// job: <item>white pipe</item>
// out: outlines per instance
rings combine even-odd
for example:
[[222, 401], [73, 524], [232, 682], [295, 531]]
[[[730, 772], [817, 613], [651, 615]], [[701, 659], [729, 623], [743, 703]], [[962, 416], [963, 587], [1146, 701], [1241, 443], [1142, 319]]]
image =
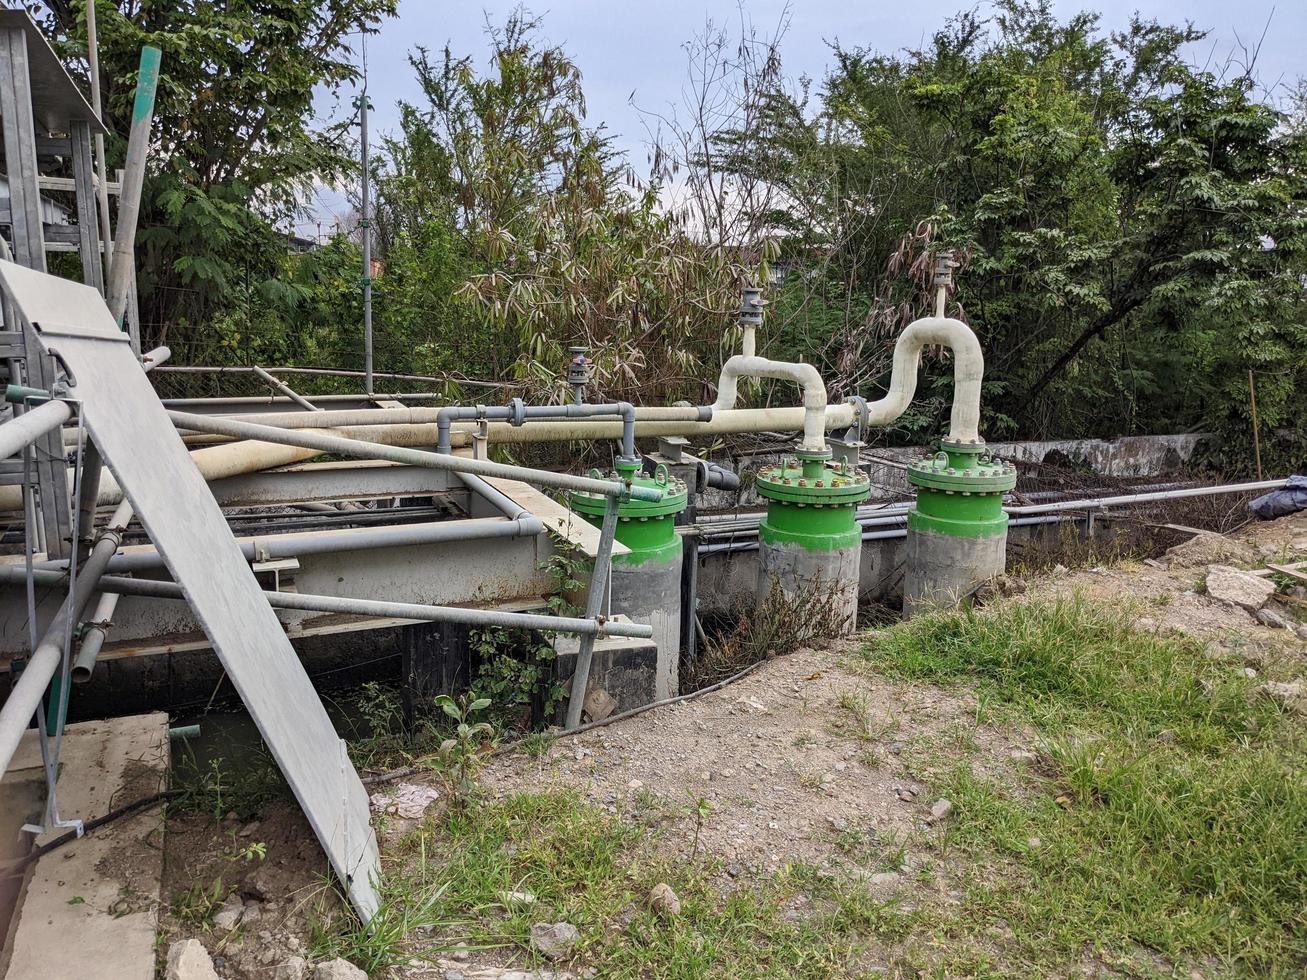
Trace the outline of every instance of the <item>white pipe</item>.
[[[738, 378], [743, 377], [760, 377], [794, 381], [804, 389], [803, 437], [800, 446], [800, 450], [819, 453], [827, 451], [825, 442], [827, 395], [825, 385], [816, 369], [809, 364], [781, 362], [744, 354], [731, 357], [723, 366], [719, 380], [717, 399], [713, 406], [714, 414], [734, 409], [738, 396]], [[746, 330], [746, 351], [750, 345], [752, 331]]]
[[[712, 419], [704, 422], [659, 418], [668, 413], [682, 413], [686, 410], [655, 408], [637, 408], [635, 436], [643, 438], [670, 435], [693, 437], [746, 433], [795, 431], [807, 425], [807, 411], [802, 406], [714, 411]], [[321, 455], [321, 451], [243, 439], [192, 450], [191, 459], [208, 482], [305, 461]], [[492, 444], [612, 440], [622, 438], [622, 420], [562, 419], [536, 421], [520, 427], [504, 422], [490, 422], [487, 436]], [[430, 447], [437, 442], [437, 425], [433, 422], [422, 424], [392, 424], [334, 427], [326, 430], [336, 435], [404, 447]], [[856, 408], [850, 403], [827, 405], [821, 424], [826, 430], [846, 427], [854, 423]], [[121, 489], [107, 470], [101, 478], [97, 504], [110, 505], [122, 499]], [[0, 511], [21, 511], [21, 489], [15, 486], [0, 486]], [[454, 424], [450, 442], [455, 449], [469, 445], [475, 426]], [[302, 412], [271, 416], [279, 419], [296, 417], [321, 424], [320, 414], [330, 419], [331, 411], [312, 414]], [[375, 409], [377, 415], [407, 412], [403, 409]]]
[[889, 392], [882, 398], [868, 404], [869, 414], [867, 425], [884, 426], [898, 419], [908, 408], [915, 393], [921, 350], [928, 345], [941, 345], [951, 349], [954, 360], [954, 388], [950, 431], [948, 441], [961, 444], [983, 444], [979, 435], [980, 401], [984, 361], [979, 341], [967, 325], [956, 319], [940, 317], [918, 319], [907, 327], [896, 341]]
[[71, 417], [70, 403], [53, 399], [14, 417], [0, 426], [0, 460], [6, 459], [51, 431], [58, 428]]

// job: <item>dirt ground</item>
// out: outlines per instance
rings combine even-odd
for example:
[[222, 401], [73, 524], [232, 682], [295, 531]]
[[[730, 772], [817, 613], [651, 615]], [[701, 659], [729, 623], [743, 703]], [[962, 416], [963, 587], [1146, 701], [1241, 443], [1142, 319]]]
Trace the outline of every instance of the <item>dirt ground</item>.
[[[624, 820], [664, 821], [663, 847], [688, 854], [696, 846], [721, 861], [721, 889], [765, 877], [798, 860], [863, 878], [878, 897], [898, 896], [906, 903], [960, 899], [945, 867], [923, 884], [910, 875], [938, 798], [912, 767], [922, 748], [965, 740], [979, 773], [1014, 782], [1035, 759], [1029, 733], [990, 724], [972, 696], [917, 684], [894, 683], [866, 672], [853, 655], [866, 640], [860, 637], [778, 658], [723, 690], [555, 742], [538, 757], [516, 749], [496, 756], [480, 775], [482, 789], [492, 800], [528, 790], [570, 789]], [[173, 906], [162, 923], [169, 938], [196, 936], [212, 951], [221, 977], [268, 977], [288, 955], [305, 955], [313, 910], [332, 899], [323, 885], [322, 859], [303, 819], [291, 807], [271, 811], [252, 829], [231, 819], [219, 825], [195, 815], [174, 820], [169, 828], [166, 888]], [[1307, 643], [1289, 630], [1267, 627], [1240, 608], [1208, 598], [1199, 588], [1210, 562], [1250, 566], [1307, 555], [1307, 513], [1269, 523], [1250, 525], [1227, 538], [1198, 537], [1155, 561], [1055, 572], [1028, 583], [1032, 597], [1074, 594], [1135, 610], [1139, 629], [1186, 632], [1240, 655], [1254, 672], [1265, 658], [1307, 656]], [[223, 883], [209, 901], [221, 902], [231, 890], [257, 912], [235, 940], [176, 913], [179, 904], [203, 909], [204, 903], [186, 895], [221, 878]], [[509, 964], [503, 951], [475, 951], [433, 966], [415, 967], [407, 976], [529, 977], [501, 972]], [[850, 841], [897, 842], [894, 866], [851, 854]], [[233, 857], [252, 839], [267, 843], [267, 859]], [[1281, 608], [1299, 623], [1307, 619], [1307, 603], [1287, 598]], [[706, 820], [691, 819], [698, 800], [708, 801]], [[405, 827], [396, 820], [382, 841], [394, 839]]]

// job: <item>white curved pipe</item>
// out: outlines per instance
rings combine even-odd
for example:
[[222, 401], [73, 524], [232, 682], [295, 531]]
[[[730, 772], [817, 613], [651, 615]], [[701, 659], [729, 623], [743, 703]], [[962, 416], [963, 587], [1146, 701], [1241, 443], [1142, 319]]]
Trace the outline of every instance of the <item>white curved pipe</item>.
[[714, 413], [733, 409], [738, 397], [738, 378], [743, 377], [760, 377], [794, 381], [804, 389], [803, 437], [799, 449], [818, 453], [826, 451], [825, 438], [827, 395], [825, 386], [818, 371], [810, 364], [781, 362], [753, 356], [737, 355], [727, 360], [722, 369], [718, 386], [718, 397], [713, 406]]
[[983, 444], [979, 435], [980, 401], [984, 364], [983, 353], [974, 332], [964, 323], [955, 319], [936, 316], [919, 319], [908, 326], [896, 342], [889, 390], [883, 398], [868, 404], [869, 414], [867, 425], [886, 425], [898, 419], [908, 408], [915, 394], [921, 350], [928, 345], [941, 345], [951, 349], [954, 360], [954, 387], [950, 429], [947, 441], [963, 444]]

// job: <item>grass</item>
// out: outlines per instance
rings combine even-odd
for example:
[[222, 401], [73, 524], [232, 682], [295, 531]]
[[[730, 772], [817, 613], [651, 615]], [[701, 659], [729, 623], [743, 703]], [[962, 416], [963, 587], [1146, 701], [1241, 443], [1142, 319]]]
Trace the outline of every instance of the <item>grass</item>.
[[[456, 946], [499, 949], [518, 964], [544, 966], [528, 947], [532, 922], [568, 921], [581, 931], [576, 960], [604, 977], [837, 977], [862, 975], [861, 957], [880, 940], [901, 937], [911, 925], [910, 916], [848, 880], [804, 865], [792, 865], [759, 886], [722, 890], [718, 864], [701, 857], [671, 859], [654, 847], [649, 833], [594, 808], [572, 793], [521, 794], [492, 804], [446, 811], [410, 835], [393, 858], [379, 928], [322, 932], [317, 953], [343, 955], [373, 971]], [[647, 893], [658, 881], [670, 884], [683, 904], [680, 915], [666, 922], [647, 909]], [[508, 892], [527, 892], [536, 898], [529, 906], [505, 900]]]
[[990, 709], [1037, 733], [1041, 759], [1030, 779], [1000, 780], [977, 775], [965, 755], [940, 753], [928, 778], [958, 811], [938, 845], [968, 885], [963, 908], [938, 926], [955, 942], [956, 969], [984, 970], [995, 920], [1005, 920], [1005, 972], [1046, 973], [1088, 955], [1128, 973], [1150, 975], [1184, 964], [1247, 976], [1300, 976], [1307, 963], [1307, 757], [1302, 725], [1260, 697], [1235, 665], [1210, 658], [1195, 640], [1132, 631], [1125, 611], [1096, 609], [1076, 598], [1044, 603], [1007, 603], [983, 612], [966, 610], [916, 619], [875, 636], [861, 656], [879, 674], [945, 686], [972, 685]]

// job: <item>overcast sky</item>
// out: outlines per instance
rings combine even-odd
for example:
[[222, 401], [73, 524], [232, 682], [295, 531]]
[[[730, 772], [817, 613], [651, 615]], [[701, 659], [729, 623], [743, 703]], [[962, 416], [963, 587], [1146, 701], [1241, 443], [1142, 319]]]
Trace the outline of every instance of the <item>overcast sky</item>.
[[[642, 170], [646, 134], [637, 108], [661, 109], [678, 98], [686, 70], [682, 45], [710, 19], [719, 24], [738, 24], [741, 6], [731, 0], [555, 0], [525, 4], [541, 20], [544, 39], [564, 47], [581, 68], [591, 122], [604, 124]], [[772, 32], [788, 8], [790, 21], [781, 52], [787, 73], [821, 79], [830, 58], [830, 42], [891, 52], [920, 45], [967, 1], [841, 0], [748, 0], [743, 9], [762, 35]], [[1307, 74], [1307, 0], [1099, 0], [1093, 3], [1054, 2], [1062, 18], [1087, 7], [1101, 11], [1104, 28], [1122, 27], [1134, 11], [1175, 24], [1188, 19], [1211, 35], [1191, 53], [1195, 61], [1221, 62], [1242, 44], [1251, 49], [1261, 42], [1257, 68], [1265, 85], [1291, 85], [1298, 76]], [[484, 33], [487, 20], [501, 25], [516, 2], [451, 3], [446, 0], [401, 0], [399, 16], [367, 40], [373, 131], [395, 131], [398, 101], [419, 99], [407, 55], [420, 44], [437, 53], [448, 42], [456, 54], [472, 54], [484, 68], [488, 51]], [[323, 190], [316, 205], [327, 232], [333, 212], [345, 211], [342, 195]], [[318, 105], [325, 118], [349, 114], [326, 97]], [[301, 233], [313, 234], [313, 221], [300, 226]]]

